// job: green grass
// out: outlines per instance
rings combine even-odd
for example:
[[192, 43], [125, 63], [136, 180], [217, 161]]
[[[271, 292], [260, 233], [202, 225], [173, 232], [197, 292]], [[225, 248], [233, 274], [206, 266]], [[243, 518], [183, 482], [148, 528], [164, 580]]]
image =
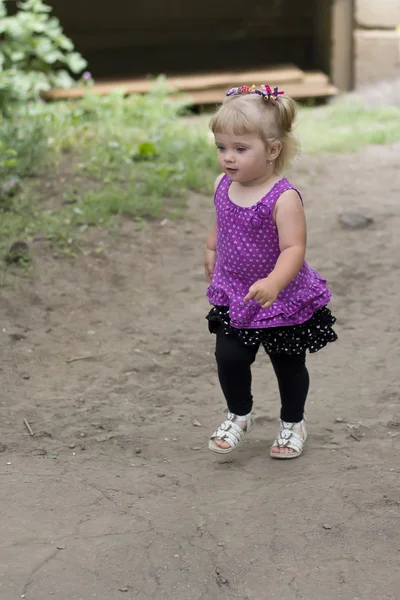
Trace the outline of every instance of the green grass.
[[[44, 236], [68, 256], [79, 251], [81, 234], [91, 227], [114, 227], [121, 216], [133, 219], [139, 226], [145, 220], [164, 217], [177, 218], [182, 214], [188, 189], [210, 195], [217, 170], [215, 150], [208, 128], [209, 116], [197, 117], [184, 116], [186, 107], [171, 101], [167, 91], [161, 85], [150, 94], [125, 98], [121, 95], [113, 95], [103, 98], [88, 96], [80, 101], [49, 104], [35, 103], [14, 110], [11, 119], [0, 120], [0, 247], [3, 251], [15, 239], [28, 240], [36, 235]], [[392, 107], [368, 110], [355, 100], [316, 108], [300, 108], [298, 132], [304, 153], [353, 152], [368, 144], [382, 144], [400, 140], [400, 107]], [[1, 195], [1, 183], [11, 178], [20, 182], [21, 191], [12, 198]]]
[[[79, 234], [93, 226], [113, 226], [118, 218], [124, 216], [137, 221], [166, 217], [175, 218], [181, 213], [189, 190], [210, 194], [217, 169], [213, 149], [206, 129], [203, 133], [180, 120], [186, 108], [172, 101], [163, 87], [148, 95], [125, 98], [121, 94], [100, 98], [91, 95], [78, 102], [50, 104], [36, 103], [14, 111], [13, 119], [0, 121], [0, 139], [4, 140], [0, 153], [0, 180], [16, 179], [22, 182], [22, 193], [13, 198], [0, 196], [0, 247], [6, 246], [11, 238], [27, 239], [38, 234], [48, 237], [54, 244], [71, 248], [76, 245]], [[56, 191], [50, 199], [46, 184]]]
[[325, 152], [355, 152], [368, 145], [392, 143], [400, 140], [400, 107], [387, 107], [376, 109], [366, 109], [355, 99], [354, 102], [333, 104], [328, 106], [311, 109], [300, 109], [299, 114], [299, 123], [297, 131], [302, 144], [303, 152], [311, 154]]

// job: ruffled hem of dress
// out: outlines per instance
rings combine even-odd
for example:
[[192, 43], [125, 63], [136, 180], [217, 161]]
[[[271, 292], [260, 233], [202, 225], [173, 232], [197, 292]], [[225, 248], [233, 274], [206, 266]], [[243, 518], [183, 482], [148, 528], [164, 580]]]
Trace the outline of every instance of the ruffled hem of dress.
[[221, 289], [217, 287], [212, 283], [208, 287], [206, 295], [210, 303], [215, 306], [224, 306], [229, 303], [229, 299], [226, 293]]
[[214, 306], [207, 316], [208, 324], [210, 333], [215, 333], [221, 325], [226, 335], [236, 335], [245, 346], [253, 346], [261, 343], [268, 354], [299, 354], [307, 350], [311, 353], [315, 353], [330, 343], [336, 341], [338, 337], [332, 327], [336, 321], [330, 310], [325, 306], [317, 310], [310, 319], [301, 324], [255, 329], [241, 329], [233, 327], [230, 322], [229, 307], [225, 306]]
[[[329, 304], [332, 295], [324, 280], [318, 273], [314, 272], [315, 278], [308, 284], [307, 293], [302, 290], [289, 299], [278, 296], [277, 300], [267, 309], [263, 309], [257, 301], [251, 300], [247, 303], [235, 301], [221, 288], [212, 283], [208, 287], [206, 294], [211, 305], [216, 306], [230, 306], [232, 327], [239, 329], [248, 327], [255, 328], [264, 328], [296, 325], [301, 324], [308, 320], [319, 310]], [[248, 293], [243, 290], [243, 297]]]

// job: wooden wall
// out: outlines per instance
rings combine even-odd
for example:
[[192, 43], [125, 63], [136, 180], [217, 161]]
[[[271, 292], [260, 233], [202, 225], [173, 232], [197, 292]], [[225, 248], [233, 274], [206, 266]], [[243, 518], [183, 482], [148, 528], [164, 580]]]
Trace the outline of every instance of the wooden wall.
[[303, 68], [317, 67], [314, 38], [316, 19], [315, 3], [324, 4], [326, 0], [315, 0], [304, 2], [298, 0], [204, 0], [200, 2], [192, 0], [112, 0], [53, 0], [49, 1], [68, 34], [88, 60], [95, 76], [109, 76], [113, 75], [195, 71], [199, 72], [220, 69], [265, 66], [271, 64], [294, 63]]
[[190, 0], [150, 0], [146, 2], [138, 2], [134, 0], [79, 0], [51, 0], [54, 11], [66, 28], [78, 35], [80, 43], [88, 49], [97, 49], [106, 47], [135, 45], [144, 46], [174, 42], [203, 41], [214, 39], [239, 40], [253, 36], [257, 38], [269, 36], [276, 38], [291, 35], [308, 35], [312, 33], [313, 3], [296, 0], [250, 0], [246, 3], [241, 0], [204, 0], [197, 2]]

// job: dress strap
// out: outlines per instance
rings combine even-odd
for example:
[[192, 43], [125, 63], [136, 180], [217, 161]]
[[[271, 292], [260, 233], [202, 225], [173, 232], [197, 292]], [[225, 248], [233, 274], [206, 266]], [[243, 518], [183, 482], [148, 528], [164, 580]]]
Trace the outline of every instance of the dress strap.
[[227, 189], [229, 185], [230, 179], [225, 173], [221, 178], [216, 188], [214, 195], [214, 202], [218, 193], [222, 192], [226, 192]]
[[290, 189], [294, 190], [298, 195], [303, 206], [304, 204], [303, 199], [300, 192], [290, 181], [285, 178], [284, 177], [281, 181], [284, 187], [280, 187], [279, 192], [278, 196], [277, 194], [277, 199], [286, 191]]
[[267, 195], [266, 198], [267, 200], [269, 196], [270, 202], [270, 205], [272, 209], [283, 193], [291, 189], [295, 191], [298, 195], [302, 204], [304, 204], [301, 194], [297, 188], [290, 183], [291, 182], [284, 177], [278, 181], [273, 187]]

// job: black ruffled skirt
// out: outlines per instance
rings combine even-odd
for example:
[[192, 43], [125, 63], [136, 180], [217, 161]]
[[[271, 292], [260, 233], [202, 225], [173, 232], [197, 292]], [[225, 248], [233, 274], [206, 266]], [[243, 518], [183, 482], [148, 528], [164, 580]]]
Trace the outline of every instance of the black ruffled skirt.
[[208, 324], [210, 333], [216, 333], [218, 328], [222, 327], [226, 335], [236, 335], [244, 345], [251, 346], [262, 344], [268, 354], [300, 354], [307, 350], [311, 353], [317, 352], [329, 343], [338, 340], [337, 336], [332, 327], [336, 320], [327, 307], [320, 308], [311, 318], [303, 324], [255, 329], [240, 329], [230, 326], [229, 306], [214, 306], [207, 316]]

